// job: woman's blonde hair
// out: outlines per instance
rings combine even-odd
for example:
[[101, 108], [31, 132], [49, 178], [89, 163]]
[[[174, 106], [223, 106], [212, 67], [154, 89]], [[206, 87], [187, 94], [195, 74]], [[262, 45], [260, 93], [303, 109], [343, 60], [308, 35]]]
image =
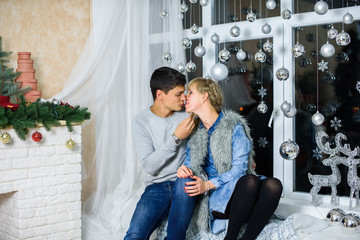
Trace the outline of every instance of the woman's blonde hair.
[[194, 86], [199, 93], [203, 94], [208, 93], [208, 98], [212, 107], [214, 107], [217, 112], [220, 112], [222, 107], [223, 101], [223, 96], [222, 91], [219, 85], [216, 81], [209, 79], [199, 77], [194, 79], [189, 82], [188, 87]]

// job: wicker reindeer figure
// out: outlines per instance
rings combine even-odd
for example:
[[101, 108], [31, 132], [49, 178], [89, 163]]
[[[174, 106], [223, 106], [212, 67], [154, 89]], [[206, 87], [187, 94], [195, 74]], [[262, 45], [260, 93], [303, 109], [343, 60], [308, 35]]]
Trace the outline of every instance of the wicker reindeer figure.
[[[324, 137], [328, 138], [328, 135], [323, 131], [318, 131], [315, 137], [316, 142], [320, 150], [330, 156], [322, 161], [325, 166], [330, 166], [332, 171], [332, 175], [313, 175], [308, 172], [308, 177], [310, 182], [313, 186], [310, 192], [312, 199], [311, 203], [315, 206], [317, 206], [321, 203], [317, 195], [321, 188], [322, 187], [331, 187], [331, 204], [336, 205], [338, 204], [337, 199], [337, 186], [341, 181], [341, 175], [339, 170], [338, 165], [342, 163], [342, 159], [338, 154], [340, 153], [340, 149], [338, 143], [340, 141], [336, 141], [336, 147], [332, 149], [330, 146], [329, 142], [326, 142], [324, 146], [322, 143], [322, 138]], [[338, 139], [342, 136], [336, 135], [335, 139]]]

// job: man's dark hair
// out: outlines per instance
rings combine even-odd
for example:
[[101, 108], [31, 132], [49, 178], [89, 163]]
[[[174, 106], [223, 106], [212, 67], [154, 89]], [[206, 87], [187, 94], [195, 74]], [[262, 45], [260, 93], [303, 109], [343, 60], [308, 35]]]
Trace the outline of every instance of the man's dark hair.
[[169, 91], [178, 86], [185, 86], [186, 82], [186, 78], [185, 75], [176, 70], [172, 68], [166, 67], [163, 67], [156, 69], [153, 73], [150, 80], [150, 86], [154, 101], [156, 98], [156, 92], [157, 90], [161, 90], [167, 94]]

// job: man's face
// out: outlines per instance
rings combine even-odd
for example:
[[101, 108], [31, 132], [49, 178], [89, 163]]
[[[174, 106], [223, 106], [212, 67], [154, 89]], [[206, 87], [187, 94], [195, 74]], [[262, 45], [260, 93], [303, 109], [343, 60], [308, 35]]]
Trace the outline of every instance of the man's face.
[[163, 97], [163, 103], [165, 107], [169, 110], [174, 111], [178, 111], [182, 110], [183, 106], [184, 106], [184, 102], [186, 99], [184, 92], [185, 90], [185, 86], [179, 85], [172, 89], [166, 94], [164, 92]]

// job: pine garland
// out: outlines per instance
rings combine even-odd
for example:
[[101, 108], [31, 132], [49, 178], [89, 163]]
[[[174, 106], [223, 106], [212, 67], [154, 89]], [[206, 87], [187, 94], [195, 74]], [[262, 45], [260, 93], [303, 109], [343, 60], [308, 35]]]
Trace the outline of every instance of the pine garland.
[[8, 108], [0, 107], [0, 127], [4, 128], [12, 126], [20, 139], [25, 140], [26, 135], [29, 133], [29, 128], [35, 128], [38, 124], [42, 124], [47, 131], [50, 131], [51, 127], [60, 126], [60, 120], [66, 121], [66, 125], [69, 132], [72, 132], [73, 130], [72, 124], [76, 123], [80, 123], [85, 120], [90, 119], [90, 113], [87, 108], [81, 108], [78, 106], [73, 107], [67, 104], [55, 104], [51, 102], [41, 102], [39, 98], [37, 101], [27, 105], [24, 96], [20, 96], [20, 100], [19, 107], [15, 111]]

